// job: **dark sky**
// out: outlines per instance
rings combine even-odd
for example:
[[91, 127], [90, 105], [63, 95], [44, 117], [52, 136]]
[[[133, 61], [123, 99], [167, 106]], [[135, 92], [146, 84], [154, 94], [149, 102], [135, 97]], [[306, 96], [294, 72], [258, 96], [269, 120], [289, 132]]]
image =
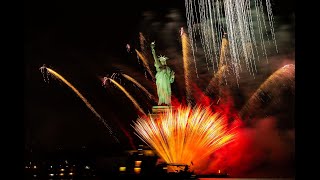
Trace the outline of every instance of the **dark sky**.
[[[129, 141], [120, 127], [132, 132], [131, 122], [137, 118], [133, 105], [125, 98], [121, 92], [109, 90], [102, 87], [99, 77], [111, 74], [119, 69], [123, 70], [127, 68], [136, 75], [143, 76], [143, 72], [133, 55], [126, 52], [125, 44], [130, 43], [133, 48], [137, 48], [139, 41], [139, 31], [146, 32], [146, 37], [152, 40], [161, 38], [150, 28], [143, 24], [146, 20], [145, 12], [153, 12], [157, 17], [152, 20], [165, 22], [169, 12], [173, 9], [179, 9], [180, 14], [184, 15], [184, 0], [123, 1], [89, 1], [85, 2], [72, 0], [68, 1], [42, 1], [30, 0], [24, 2], [24, 45], [25, 81], [25, 149], [41, 152], [53, 152], [60, 148], [76, 151], [84, 147], [102, 152], [116, 151], [120, 148], [131, 148]], [[59, 73], [77, 88], [87, 99], [99, 114], [107, 120], [111, 127], [119, 136], [121, 143], [117, 144], [108, 134], [107, 130], [99, 120], [75, 93], [63, 83], [51, 78], [49, 83], [44, 82], [42, 75], [39, 70], [43, 63]], [[274, 14], [280, 16], [281, 21], [288, 22], [293, 11], [293, 4], [284, 4], [284, 0], [271, 1], [275, 7]], [[186, 26], [185, 15], [180, 18], [181, 25]], [[143, 108], [147, 109], [151, 106], [142, 100]], [[150, 91], [154, 93], [153, 85], [148, 84]], [[133, 139], [138, 139], [132, 134]]]
[[[171, 8], [184, 7], [183, 1], [172, 2], [168, 1], [155, 1], [151, 4], [132, 1], [125, 2], [121, 1], [110, 2], [106, 1], [91, 1], [87, 2], [77, 1], [25, 1], [24, 14], [24, 40], [25, 78], [26, 82], [25, 93], [25, 149], [38, 149], [43, 152], [56, 150], [61, 147], [65, 149], [76, 149], [84, 146], [95, 149], [112, 150], [115, 143], [108, 136], [106, 129], [99, 120], [87, 107], [79, 97], [63, 83], [50, 78], [50, 83], [45, 83], [39, 70], [42, 64], [46, 64], [65, 78], [79, 90], [101, 116], [108, 121], [115, 132], [120, 131], [118, 136], [124, 136], [119, 127], [118, 121], [122, 123], [125, 128], [131, 130], [130, 124], [136, 117], [135, 112], [126, 99], [106, 91], [98, 77], [106, 75], [115, 71], [111, 63], [127, 61], [129, 57], [125, 48], [126, 44], [137, 40], [142, 12], [151, 10], [164, 13]], [[128, 142], [122, 142], [121, 146], [130, 147]], [[135, 62], [131, 62], [130, 66], [134, 66]]]

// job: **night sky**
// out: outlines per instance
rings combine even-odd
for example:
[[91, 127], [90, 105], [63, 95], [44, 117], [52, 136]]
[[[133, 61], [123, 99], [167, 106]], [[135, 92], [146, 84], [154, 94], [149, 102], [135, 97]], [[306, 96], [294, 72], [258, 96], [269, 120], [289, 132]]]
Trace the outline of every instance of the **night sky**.
[[[160, 53], [166, 53], [174, 57], [174, 51], [179, 52], [181, 48], [171, 49], [179, 45], [179, 30], [181, 26], [186, 27], [187, 22], [185, 17], [184, 0], [123, 1], [89, 1], [85, 2], [79, 1], [42, 1], [30, 0], [24, 2], [24, 29], [25, 97], [24, 103], [25, 111], [24, 135], [25, 145], [25, 150], [41, 153], [55, 152], [62, 149], [71, 152], [77, 152], [84, 148], [103, 153], [113, 153], [123, 149], [132, 149], [129, 141], [122, 128], [129, 132], [136, 143], [141, 143], [133, 134], [133, 129], [130, 125], [137, 117], [135, 108], [122, 93], [115, 88], [103, 88], [100, 78], [119, 71], [127, 73], [136, 78], [155, 95], [155, 89], [153, 84], [144, 80], [144, 71], [137, 59], [134, 51], [129, 54], [126, 50], [126, 44], [129, 43], [133, 49], [139, 49], [139, 32], [143, 32], [149, 43], [155, 39]], [[290, 63], [294, 62], [294, 11], [292, 1], [274, 0], [272, 2], [275, 17], [278, 24], [280, 53], [279, 57], [287, 59]], [[120, 144], [110, 137], [107, 130], [99, 120], [73, 91], [63, 83], [50, 77], [49, 83], [45, 83], [39, 68], [44, 64], [59, 73], [79, 90], [95, 109], [108, 123], [120, 139]], [[252, 93], [264, 79], [286, 62], [274, 58], [276, 62], [271, 64], [265, 76], [253, 83], [251, 90], [245, 90], [244, 95]], [[139, 93], [134, 93], [146, 112], [151, 110], [152, 103], [146, 101]], [[285, 107], [289, 111], [289, 117], [285, 118], [285, 127], [293, 128], [292, 107]], [[178, 83], [172, 86], [176, 94], [180, 94], [183, 90]], [[176, 73], [182, 72], [175, 66]]]
[[[39, 68], [44, 64], [56, 71], [64, 77], [80, 91], [101, 116], [109, 122], [115, 132], [120, 131], [117, 121], [121, 121], [131, 131], [129, 123], [136, 118], [135, 111], [125, 98], [116, 96], [101, 86], [100, 77], [116, 72], [120, 68], [112, 67], [112, 63], [122, 63], [132, 67], [136, 66], [137, 62], [129, 59], [133, 57], [128, 55], [124, 46], [128, 43], [138, 43], [139, 25], [144, 11], [155, 11], [163, 14], [171, 8], [183, 9], [184, 5], [183, 1], [174, 3], [167, 1], [156, 1], [148, 4], [137, 2], [115, 2], [111, 3], [100, 1], [96, 2], [64, 1], [45, 2], [41, 1], [25, 1], [24, 30], [25, 35], [24, 48], [26, 86], [25, 91], [25, 149], [39, 149], [39, 151], [54, 151], [60, 148], [69, 149], [75, 149], [83, 147], [98, 149], [111, 150], [115, 142], [110, 139], [106, 130], [97, 117], [89, 110], [78, 96], [68, 87], [64, 83], [51, 79], [49, 83], [44, 82]], [[128, 148], [126, 141], [122, 146]]]

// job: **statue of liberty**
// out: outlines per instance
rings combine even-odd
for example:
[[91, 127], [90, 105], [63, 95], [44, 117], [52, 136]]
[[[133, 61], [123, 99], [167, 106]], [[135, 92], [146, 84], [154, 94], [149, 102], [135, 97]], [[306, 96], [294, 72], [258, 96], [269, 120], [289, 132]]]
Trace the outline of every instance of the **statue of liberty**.
[[157, 56], [155, 52], [155, 42], [152, 42], [151, 44], [151, 48], [154, 60], [155, 60], [154, 65], [156, 68], [156, 74], [155, 79], [156, 77], [156, 82], [158, 98], [158, 105], [171, 105], [171, 83], [175, 82], [174, 81], [175, 76], [175, 72], [173, 71], [167, 66], [166, 61], [169, 58], [165, 56]]

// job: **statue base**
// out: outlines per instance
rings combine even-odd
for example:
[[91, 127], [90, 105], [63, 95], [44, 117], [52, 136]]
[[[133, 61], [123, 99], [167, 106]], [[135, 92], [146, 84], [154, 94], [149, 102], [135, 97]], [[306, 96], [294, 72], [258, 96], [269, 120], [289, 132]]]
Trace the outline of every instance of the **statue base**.
[[159, 116], [157, 115], [164, 113], [173, 109], [175, 108], [172, 106], [153, 106], [152, 109], [152, 113], [148, 114], [154, 119], [155, 119]]
[[152, 113], [155, 114], [156, 114], [168, 111], [169, 110], [173, 107], [171, 106], [153, 106], [152, 109]]

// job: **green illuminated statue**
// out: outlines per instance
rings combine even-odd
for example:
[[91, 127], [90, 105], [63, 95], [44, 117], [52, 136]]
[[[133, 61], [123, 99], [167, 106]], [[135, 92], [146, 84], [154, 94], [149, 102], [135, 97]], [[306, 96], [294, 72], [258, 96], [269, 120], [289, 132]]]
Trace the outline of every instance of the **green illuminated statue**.
[[171, 105], [171, 83], [175, 82], [174, 81], [175, 75], [174, 71], [173, 71], [167, 66], [166, 61], [168, 58], [169, 57], [161, 56], [157, 56], [155, 52], [155, 42], [152, 42], [151, 44], [151, 48], [154, 59], [155, 60], [154, 65], [156, 68], [157, 73], [156, 74], [156, 80], [157, 92], [159, 100], [158, 101], [158, 105]]

